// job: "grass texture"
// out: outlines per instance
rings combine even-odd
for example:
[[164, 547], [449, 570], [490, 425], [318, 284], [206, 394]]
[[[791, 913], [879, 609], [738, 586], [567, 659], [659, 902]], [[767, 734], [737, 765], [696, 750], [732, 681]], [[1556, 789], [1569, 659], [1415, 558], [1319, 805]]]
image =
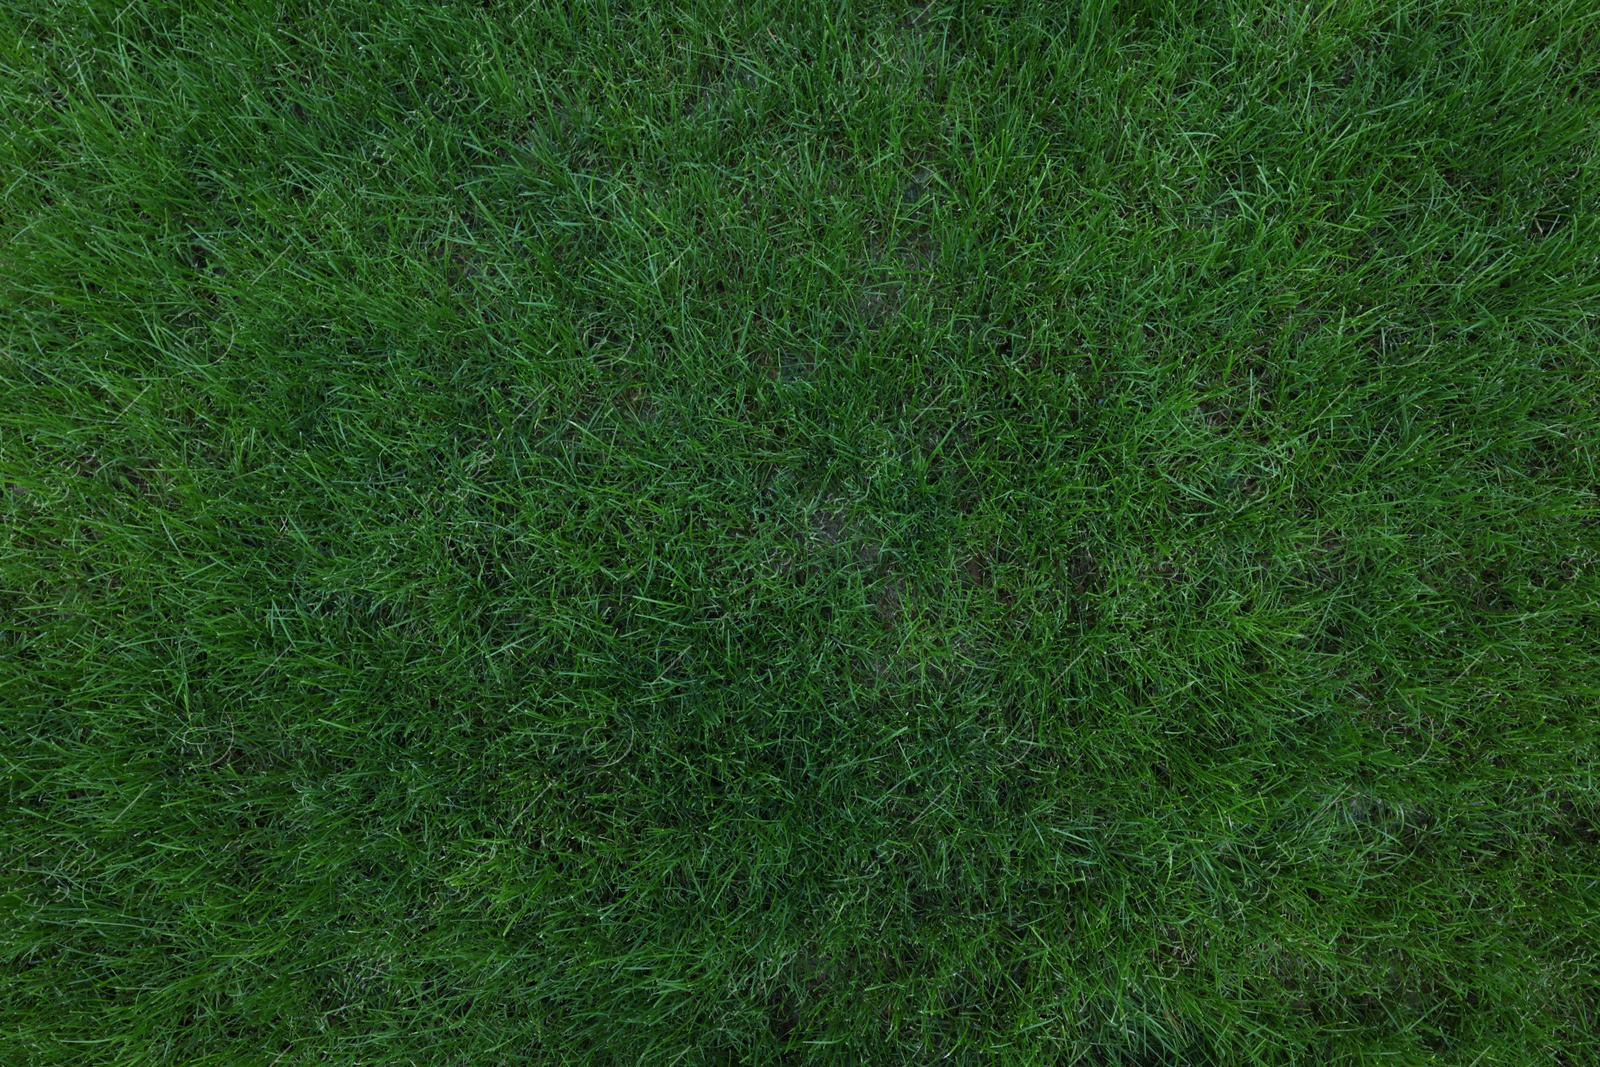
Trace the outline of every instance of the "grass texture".
[[1600, 9], [1585, 0], [1044, 3], [191, 2], [11, 0], [0, 13], [0, 1054], [8, 1065], [579, 1064], [1600, 1064]]

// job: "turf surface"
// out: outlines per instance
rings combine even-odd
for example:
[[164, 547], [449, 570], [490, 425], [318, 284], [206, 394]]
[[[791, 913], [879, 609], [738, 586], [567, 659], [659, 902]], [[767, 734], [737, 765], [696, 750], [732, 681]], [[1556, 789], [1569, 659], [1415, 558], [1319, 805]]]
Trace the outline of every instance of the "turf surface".
[[1600, 478], [1600, 13], [1592, 3], [790, 3], [11, 3], [0, 12], [0, 961], [0, 1060], [7, 1064], [1592, 1064], [1600, 1062]]

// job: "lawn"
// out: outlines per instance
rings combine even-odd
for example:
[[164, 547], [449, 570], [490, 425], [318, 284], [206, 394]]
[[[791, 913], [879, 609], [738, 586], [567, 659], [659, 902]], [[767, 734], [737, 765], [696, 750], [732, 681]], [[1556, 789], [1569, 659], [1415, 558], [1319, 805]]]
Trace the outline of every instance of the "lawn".
[[0, 11], [0, 1053], [5, 1065], [984, 1064], [1600, 1064], [1600, 9], [1590, 0], [1069, 3], [517, 0], [512, 3], [10, 0]]

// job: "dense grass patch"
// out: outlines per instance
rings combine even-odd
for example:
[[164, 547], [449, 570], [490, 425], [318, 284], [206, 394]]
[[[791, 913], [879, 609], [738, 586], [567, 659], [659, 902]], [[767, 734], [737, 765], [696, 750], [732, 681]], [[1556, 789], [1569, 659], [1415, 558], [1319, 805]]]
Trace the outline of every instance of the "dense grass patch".
[[0, 321], [0, 1060], [8, 1064], [1121, 1064], [1288, 1063], [1591, 1064], [1600, 1061], [1600, 201], [1600, 17], [1591, 3], [782, 3], [13, 3], [0, 12]]

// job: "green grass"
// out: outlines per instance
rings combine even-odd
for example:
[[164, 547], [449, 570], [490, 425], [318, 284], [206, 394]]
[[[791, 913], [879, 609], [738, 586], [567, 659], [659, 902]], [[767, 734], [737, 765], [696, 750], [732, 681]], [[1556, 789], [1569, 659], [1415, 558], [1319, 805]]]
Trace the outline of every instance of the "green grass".
[[0, 14], [0, 1053], [4, 1064], [1600, 1064], [1600, 9], [1589, 2], [1005, 3], [179, 3], [12, 0]]

